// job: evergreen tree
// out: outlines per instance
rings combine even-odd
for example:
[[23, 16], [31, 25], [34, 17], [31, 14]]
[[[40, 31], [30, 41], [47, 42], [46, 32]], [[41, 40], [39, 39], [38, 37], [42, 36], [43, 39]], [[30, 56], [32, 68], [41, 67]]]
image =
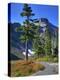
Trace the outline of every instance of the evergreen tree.
[[[42, 37], [40, 37], [40, 33], [39, 29], [40, 31], [40, 26], [38, 25], [37, 27], [36, 25], [35, 34], [36, 32], [33, 45], [34, 52], [35, 50], [35, 56], [36, 54], [39, 59], [40, 55], [44, 54], [44, 50], [42, 42]], [[39, 22], [38, 23], [39, 25]]]
[[25, 46], [26, 50], [25, 48], [26, 52], [25, 50], [26, 54], [26, 60], [28, 60], [28, 41], [33, 39], [34, 37], [34, 31], [32, 26], [30, 22], [30, 17], [35, 15], [32, 13], [31, 7], [28, 6], [28, 4], [24, 4], [23, 10], [24, 11], [20, 14], [23, 18], [25, 15], [26, 19], [23, 23], [23, 25], [18, 28], [17, 31], [19, 31], [19, 30], [23, 32], [21, 36], [20, 35], [20, 40], [24, 42], [25, 42]]
[[46, 26], [45, 37], [45, 43], [44, 48], [46, 56], [47, 55], [51, 55], [51, 40], [50, 31], [49, 33], [48, 25]]

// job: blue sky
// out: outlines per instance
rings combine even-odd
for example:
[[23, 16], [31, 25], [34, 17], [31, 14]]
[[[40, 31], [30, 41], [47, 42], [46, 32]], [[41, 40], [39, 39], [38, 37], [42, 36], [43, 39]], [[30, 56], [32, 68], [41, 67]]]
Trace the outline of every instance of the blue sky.
[[[40, 5], [40, 4], [39, 5], [36, 4], [36, 5], [35, 4], [29, 4], [30, 7], [30, 6], [34, 14], [36, 15], [34, 17], [32, 17], [32, 19], [35, 19], [35, 18], [47, 18], [51, 23], [55, 25], [58, 26], [58, 6], [50, 6], [50, 5]], [[9, 17], [8, 18], [10, 17], [10, 20], [13, 24], [14, 22], [19, 22], [19, 23], [22, 23], [24, 21], [25, 18], [22, 17], [22, 18], [20, 14], [22, 12], [22, 9], [23, 9], [23, 4], [20, 4], [20, 3], [11, 3], [11, 16], [9, 16], [9, 14], [10, 12], [8, 14]], [[9, 19], [8, 20], [9, 20]]]

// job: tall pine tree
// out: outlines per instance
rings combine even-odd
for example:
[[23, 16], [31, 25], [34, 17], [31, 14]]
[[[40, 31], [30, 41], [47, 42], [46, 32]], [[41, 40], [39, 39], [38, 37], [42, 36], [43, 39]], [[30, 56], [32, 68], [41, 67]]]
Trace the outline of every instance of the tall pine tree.
[[25, 58], [27, 62], [28, 58], [28, 44], [29, 46], [28, 41], [33, 39], [34, 37], [34, 31], [32, 26], [30, 22], [30, 17], [35, 15], [32, 13], [31, 6], [30, 8], [28, 4], [24, 4], [23, 10], [21, 14], [19, 14], [23, 17], [26, 17], [26, 19], [23, 23], [23, 26], [21, 26], [16, 30], [19, 31], [19, 30], [23, 32], [23, 33], [20, 37], [20, 41], [24, 42], [25, 44], [25, 46], [26, 58]]

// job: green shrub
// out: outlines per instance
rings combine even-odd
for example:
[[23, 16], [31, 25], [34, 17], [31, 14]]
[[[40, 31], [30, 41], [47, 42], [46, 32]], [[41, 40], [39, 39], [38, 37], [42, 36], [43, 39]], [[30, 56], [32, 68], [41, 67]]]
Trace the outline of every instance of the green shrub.
[[37, 61], [43, 61], [46, 62], [44, 61], [49, 62], [58, 62], [58, 57], [52, 56], [43, 56], [45, 57], [40, 57], [34, 60]]
[[58, 58], [56, 56], [54, 59], [54, 62], [58, 62]]
[[21, 76], [22, 76], [20, 71], [16, 71], [15, 74], [16, 77]]

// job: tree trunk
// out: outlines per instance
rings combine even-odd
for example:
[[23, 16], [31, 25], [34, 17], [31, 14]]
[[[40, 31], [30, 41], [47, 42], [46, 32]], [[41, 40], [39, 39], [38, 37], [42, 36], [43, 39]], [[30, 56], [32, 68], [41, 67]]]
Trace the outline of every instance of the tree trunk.
[[28, 43], [26, 39], [26, 59], [25, 57], [26, 61], [28, 61]]
[[[26, 61], [28, 61], [28, 42], [26, 37]], [[27, 20], [29, 21], [29, 16], [27, 16]], [[27, 27], [29, 27], [29, 24], [27, 22]], [[28, 35], [28, 30], [27, 33]]]

